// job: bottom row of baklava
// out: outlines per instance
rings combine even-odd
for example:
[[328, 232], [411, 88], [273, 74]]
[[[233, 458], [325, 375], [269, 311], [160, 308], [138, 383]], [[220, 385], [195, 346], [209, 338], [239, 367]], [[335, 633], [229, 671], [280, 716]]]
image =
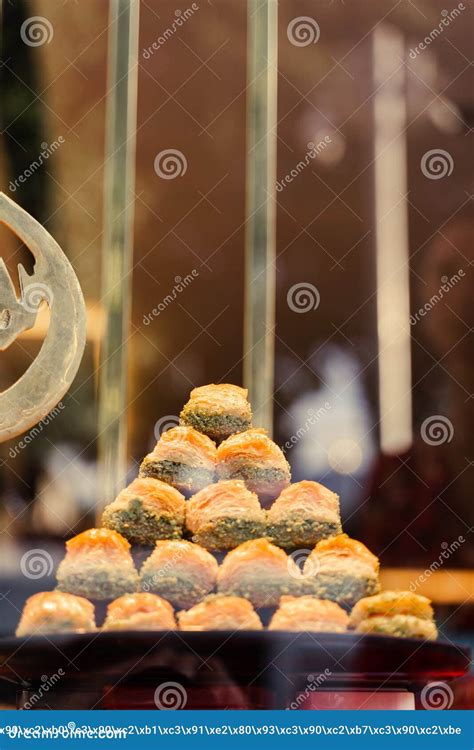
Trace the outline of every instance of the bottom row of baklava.
[[[359, 600], [349, 615], [335, 602], [310, 596], [283, 596], [269, 623], [268, 630], [310, 632], [343, 632], [350, 628], [362, 633], [375, 633], [403, 637], [435, 639], [437, 632], [430, 601], [425, 597], [406, 591], [386, 591], [380, 594]], [[213, 594], [189, 609], [175, 613], [170, 603], [157, 595], [143, 592], [123, 595], [109, 604], [105, 621], [101, 629], [105, 631], [142, 630], [179, 630], [197, 631], [220, 630], [230, 631], [263, 629], [262, 621], [250, 602], [242, 597]], [[26, 602], [17, 631], [18, 636], [72, 632], [78, 633], [96, 631], [94, 605], [86, 599], [70, 594], [54, 591], [35, 594]]]

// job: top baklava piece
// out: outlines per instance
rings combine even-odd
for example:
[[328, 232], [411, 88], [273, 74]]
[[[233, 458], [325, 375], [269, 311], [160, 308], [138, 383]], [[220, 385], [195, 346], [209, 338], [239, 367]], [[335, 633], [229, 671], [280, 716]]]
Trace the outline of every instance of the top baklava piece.
[[251, 426], [252, 420], [251, 406], [247, 398], [248, 390], [232, 384], [210, 384], [192, 389], [189, 400], [185, 405], [180, 416], [181, 424], [188, 425], [205, 434], [217, 443], [227, 439], [230, 435], [247, 430]]

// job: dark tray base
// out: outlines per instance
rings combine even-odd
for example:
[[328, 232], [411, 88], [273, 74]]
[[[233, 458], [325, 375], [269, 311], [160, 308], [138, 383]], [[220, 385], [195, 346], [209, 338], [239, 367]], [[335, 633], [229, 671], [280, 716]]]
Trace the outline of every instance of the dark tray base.
[[238, 632], [149, 632], [130, 631], [0, 639], [0, 677], [15, 682], [19, 688], [19, 705], [31, 701], [32, 695], [41, 695], [32, 708], [156, 708], [155, 691], [161, 684], [175, 683], [184, 688], [188, 708], [285, 708], [299, 692], [316, 683], [316, 689], [336, 689], [417, 690], [430, 681], [448, 681], [467, 673], [470, 665], [469, 649], [449, 643], [356, 634], [302, 633], [242, 631]]

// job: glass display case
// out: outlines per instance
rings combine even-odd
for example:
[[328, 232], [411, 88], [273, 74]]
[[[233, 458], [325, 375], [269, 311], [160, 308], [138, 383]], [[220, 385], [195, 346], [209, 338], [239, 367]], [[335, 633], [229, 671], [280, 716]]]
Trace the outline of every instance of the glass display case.
[[[40, 376], [26, 389], [32, 419], [0, 443], [0, 688], [3, 704], [30, 704], [50, 674], [78, 661], [77, 673], [56, 681], [30, 707], [157, 707], [158, 685], [178, 683], [185, 691], [187, 707], [282, 707], [299, 708], [387, 706], [430, 708], [425, 688], [434, 682], [446, 685], [449, 708], [472, 706], [473, 680], [467, 673], [474, 630], [472, 470], [472, 237], [470, 145], [473, 112], [468, 9], [461, 3], [447, 11], [441, 1], [315, 4], [307, 0], [204, 0], [179, 7], [168, 0], [53, 3], [48, 0], [17, 0], [3, 4], [0, 175], [3, 193], [47, 231], [64, 253], [84, 296], [84, 318], [65, 304], [72, 282], [63, 280], [34, 304], [31, 321], [9, 341], [10, 312], [31, 280], [52, 286], [39, 272], [34, 248], [4, 212], [0, 217], [3, 265], [0, 269], [0, 381], [3, 425], [14, 398], [13, 387], [44, 354], [60, 317], [62, 334], [46, 375], [55, 398], [38, 414]], [[437, 643], [387, 636], [306, 632], [234, 632], [228, 644], [217, 629], [202, 633], [105, 633], [59, 634], [43, 651], [33, 637], [18, 653], [14, 634], [27, 597], [54, 589], [65, 542], [102, 523], [102, 511], [137, 477], [143, 460], [168, 431], [178, 426], [192, 389], [227, 382], [248, 389], [255, 427], [265, 429], [291, 467], [291, 483], [316, 482], [338, 496], [343, 530], [379, 559], [382, 591], [403, 590], [433, 601], [439, 635]], [[302, 571], [316, 539], [284, 548], [289, 559]], [[84, 353], [76, 376], [65, 366], [68, 335], [76, 330], [75, 349]], [[132, 549], [138, 571], [152, 548]], [[105, 603], [94, 601], [98, 626], [105, 620]], [[267, 631], [274, 608], [258, 613]], [[103, 665], [92, 680], [98, 644]], [[260, 500], [266, 514], [276, 498]], [[226, 547], [213, 552], [221, 567]]]

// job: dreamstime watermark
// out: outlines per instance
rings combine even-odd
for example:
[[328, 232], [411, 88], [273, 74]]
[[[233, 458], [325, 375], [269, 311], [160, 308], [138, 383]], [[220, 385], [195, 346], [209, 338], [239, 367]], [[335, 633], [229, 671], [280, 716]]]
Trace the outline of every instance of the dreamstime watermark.
[[155, 172], [161, 179], [170, 180], [183, 176], [187, 170], [187, 160], [184, 154], [179, 149], [166, 149], [159, 152], [155, 158], [154, 163], [154, 168]]
[[287, 37], [291, 44], [298, 47], [303, 47], [318, 43], [320, 36], [320, 28], [316, 20], [308, 16], [300, 16], [291, 20], [287, 27]]
[[287, 568], [290, 576], [299, 580], [313, 578], [319, 573], [319, 563], [318, 559], [310, 556], [312, 551], [308, 549], [298, 549], [288, 555]]
[[155, 51], [159, 50], [194, 14], [199, 9], [199, 5], [194, 1], [192, 5], [183, 11], [177, 9], [175, 12], [175, 18], [167, 29], [148, 47], [143, 49], [142, 53], [142, 57], [147, 60], [151, 58]]
[[22, 289], [21, 302], [22, 305], [25, 310], [32, 313], [36, 313], [42, 301], [46, 301], [49, 307], [52, 306], [54, 298], [53, 292], [49, 286], [40, 282], [33, 282]]
[[431, 180], [438, 180], [451, 175], [454, 168], [454, 160], [450, 153], [443, 149], [433, 149], [426, 152], [422, 157], [420, 163], [420, 167], [422, 172], [425, 177]]
[[[86, 740], [97, 739], [101, 740], [114, 739], [119, 739], [124, 740], [131, 735], [128, 727], [118, 727], [107, 725], [99, 725], [95, 727], [85, 724], [78, 727], [74, 721], [68, 721], [67, 724], [57, 724], [46, 726], [43, 724], [37, 724], [29, 729], [27, 734], [20, 725], [5, 725], [0, 728], [0, 733], [5, 734], [11, 739], [27, 736], [28, 740], [61, 740], [64, 747], [64, 740], [71, 739], [79, 739]], [[142, 733], [147, 734], [151, 734], [151, 727], [147, 727], [149, 731]], [[48, 747], [43, 741], [42, 747]], [[139, 733], [135, 730], [135, 734]]]
[[424, 442], [432, 446], [437, 446], [451, 441], [454, 434], [454, 427], [451, 421], [445, 415], [432, 415], [424, 420], [419, 431]]
[[308, 144], [308, 150], [303, 159], [299, 161], [295, 167], [280, 180], [276, 184], [276, 190], [280, 192], [306, 169], [312, 160], [323, 151], [333, 142], [331, 136], [327, 135], [316, 144], [311, 141]]
[[154, 590], [157, 584], [164, 578], [173, 575], [174, 566], [181, 561], [186, 554], [186, 550], [181, 547], [173, 553], [159, 569], [154, 572], [151, 576], [147, 576], [145, 581], [141, 585], [141, 590], [145, 592], [155, 591]]
[[316, 411], [313, 409], [308, 409], [308, 417], [303, 424], [285, 443], [283, 447], [285, 451], [289, 450], [301, 440], [318, 421], [330, 411], [331, 407], [328, 401]]
[[47, 18], [40, 16], [33, 16], [26, 19], [22, 24], [20, 30], [20, 36], [22, 40], [27, 46], [34, 47], [42, 46], [46, 43], [48, 44], [53, 40], [54, 30], [52, 24]]
[[437, 559], [432, 562], [429, 567], [414, 580], [411, 582], [409, 587], [410, 591], [414, 592], [433, 575], [436, 571], [442, 567], [447, 560], [465, 543], [466, 539], [461, 535], [450, 543], [446, 542], [441, 543], [441, 551]]
[[9, 191], [14, 192], [32, 176], [49, 158], [60, 146], [66, 142], [66, 139], [61, 135], [51, 143], [43, 142], [41, 145], [41, 151], [35, 160], [31, 162], [27, 168], [14, 180], [10, 181], [9, 186]]
[[175, 415], [166, 415], [157, 420], [154, 427], [154, 435], [156, 440], [160, 440], [159, 439], [163, 433], [179, 425], [179, 417]]
[[412, 59], [416, 59], [417, 56], [427, 49], [428, 46], [437, 39], [452, 22], [457, 19], [466, 8], [463, 2], [460, 2], [456, 7], [449, 11], [446, 9], [441, 10], [441, 19], [437, 27], [434, 27], [428, 35], [415, 47], [410, 49], [409, 56]]
[[311, 693], [312, 693], [324, 684], [325, 682], [333, 674], [327, 667], [323, 672], [318, 675], [309, 674], [307, 677], [307, 685], [304, 691], [303, 691], [297, 695], [296, 700], [290, 703], [287, 710], [298, 710], [307, 700]]
[[160, 303], [147, 314], [143, 315], [143, 324], [147, 326], [151, 324], [162, 312], [166, 310], [169, 305], [173, 303], [176, 299], [199, 275], [198, 269], [194, 269], [184, 277], [178, 276], [175, 277], [175, 284], [170, 292], [162, 299]]
[[15, 458], [26, 447], [33, 442], [33, 441], [43, 430], [50, 423], [64, 410], [65, 406], [62, 402], [59, 402], [46, 417], [45, 417], [34, 427], [14, 446], [10, 448], [9, 453], [10, 458]]
[[298, 313], [306, 313], [317, 309], [320, 303], [320, 294], [318, 288], [309, 282], [298, 282], [291, 287], [287, 293], [287, 304], [292, 311]]
[[22, 709], [27, 710], [34, 708], [44, 695], [48, 693], [50, 689], [54, 687], [60, 680], [66, 674], [62, 668], [59, 668], [57, 672], [50, 677], [47, 675], [41, 675], [41, 683], [39, 687], [22, 706]]
[[36, 548], [26, 552], [22, 557], [20, 561], [20, 570], [25, 577], [31, 580], [36, 580], [51, 575], [53, 571], [54, 565], [52, 557], [45, 549]]
[[452, 706], [454, 699], [454, 694], [450, 686], [446, 683], [438, 681], [439, 682], [430, 682], [424, 687], [421, 693], [421, 703], [426, 710], [443, 710], [448, 709]]
[[156, 688], [154, 695], [154, 700], [156, 707], [160, 710], [179, 710], [185, 708], [187, 701], [187, 693], [184, 687], [179, 683], [170, 681], [163, 683]]
[[444, 297], [461, 279], [465, 277], [465, 273], [463, 269], [459, 269], [456, 273], [449, 277], [445, 275], [440, 278], [442, 283], [437, 292], [414, 314], [410, 315], [410, 324], [413, 326], [420, 321], [420, 318], [425, 317]]
[[[5, 734], [11, 739], [15, 739], [21, 737], [26, 737], [30, 740], [43, 740], [42, 748], [48, 746], [44, 740], [61, 740], [64, 747], [64, 740], [71, 739], [79, 739], [86, 740], [97, 739], [101, 740], [112, 739], [119, 739], [124, 740], [131, 735], [128, 727], [118, 727], [107, 725], [99, 725], [95, 727], [85, 724], [78, 727], [74, 721], [68, 721], [67, 724], [55, 724], [47, 726], [43, 724], [37, 724], [29, 729], [27, 734], [20, 725], [5, 725], [0, 728], [0, 733]], [[151, 734], [151, 727], [148, 727], [148, 731], [141, 733], [146, 734]], [[135, 730], [135, 734], [140, 733]]]

